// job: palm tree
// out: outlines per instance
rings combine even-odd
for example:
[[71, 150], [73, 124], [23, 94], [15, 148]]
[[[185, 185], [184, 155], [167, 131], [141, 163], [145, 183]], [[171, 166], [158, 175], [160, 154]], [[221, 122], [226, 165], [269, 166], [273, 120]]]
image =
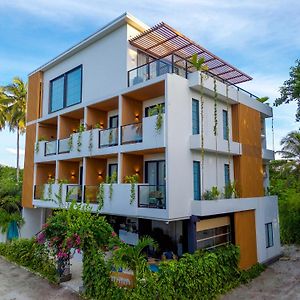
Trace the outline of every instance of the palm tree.
[[288, 135], [281, 140], [280, 144], [283, 146], [281, 151], [279, 151], [283, 158], [289, 159], [293, 159], [294, 160], [298, 163], [300, 163], [300, 131], [293, 131], [289, 133], [288, 134]]
[[[24, 134], [26, 130], [26, 123], [25, 119], [26, 115], [27, 85], [22, 79], [18, 77], [14, 77], [12, 83], [8, 85], [1, 88], [0, 99], [0, 129], [1, 127], [1, 120], [3, 118], [7, 123], [9, 127], [10, 131], [17, 133], [17, 182], [19, 182], [19, 167], [20, 135]], [[3, 112], [3, 116], [1, 117], [1, 111]]]
[[131, 246], [127, 244], [122, 244], [119, 248], [114, 251], [113, 258], [113, 263], [118, 267], [123, 267], [128, 268], [133, 271], [134, 275], [134, 280], [136, 280], [139, 271], [142, 271], [146, 266], [146, 259], [145, 255], [143, 251], [146, 247], [150, 246], [155, 249], [159, 246], [157, 244], [151, 237], [145, 236], [140, 239], [136, 246]]

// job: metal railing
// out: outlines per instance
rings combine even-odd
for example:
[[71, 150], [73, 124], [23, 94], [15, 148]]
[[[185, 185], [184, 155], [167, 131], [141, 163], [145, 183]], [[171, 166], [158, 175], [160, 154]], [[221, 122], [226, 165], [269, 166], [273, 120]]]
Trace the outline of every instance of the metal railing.
[[143, 138], [143, 126], [142, 122], [137, 123], [129, 124], [121, 126], [121, 144], [137, 143], [142, 142]]
[[55, 155], [57, 152], [57, 140], [53, 141], [45, 142], [45, 151], [44, 155], [46, 156], [51, 155]]
[[[155, 78], [164, 74], [169, 73], [174, 73], [183, 77], [188, 78], [188, 74], [195, 71], [193, 64], [189, 61], [177, 55], [173, 54], [162, 58], [146, 63], [128, 71], [128, 87], [144, 82], [150, 79]], [[238, 86], [234, 84], [229, 82], [208, 70], [209, 71], [202, 71], [202, 72], [215, 79], [227, 85], [235, 87], [237, 91], [241, 91], [247, 94], [251, 98], [257, 99], [257, 96]]]
[[58, 140], [58, 154], [68, 153], [70, 152], [70, 148], [69, 141], [70, 138], [65, 138], [67, 139], [62, 139]]
[[118, 145], [118, 128], [110, 128], [108, 129], [100, 130], [99, 133], [99, 148], [114, 146]]
[[93, 185], [85, 185], [84, 188], [84, 202], [87, 203], [87, 202], [90, 203], [94, 204], [97, 203], [97, 198], [98, 188], [100, 187]]
[[166, 208], [165, 185], [150, 185], [147, 184], [143, 185], [138, 185], [138, 207], [145, 208], [147, 208], [166, 209]]
[[75, 200], [77, 202], [81, 202], [82, 198], [82, 187], [81, 185], [77, 185], [73, 184], [75, 185], [66, 185], [66, 195], [68, 196], [66, 200], [66, 201], [71, 202]]

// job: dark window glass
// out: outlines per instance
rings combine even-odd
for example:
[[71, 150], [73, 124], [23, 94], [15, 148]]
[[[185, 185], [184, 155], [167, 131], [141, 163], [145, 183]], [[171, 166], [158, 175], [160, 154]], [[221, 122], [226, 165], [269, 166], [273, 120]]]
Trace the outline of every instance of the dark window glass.
[[118, 126], [118, 116], [111, 116], [109, 119], [109, 125], [110, 127], [108, 128], [117, 128]]
[[229, 164], [224, 164], [224, 172], [225, 186], [228, 186], [230, 183], [230, 171]]
[[64, 77], [62, 76], [50, 82], [50, 108], [51, 112], [53, 112], [62, 109], [64, 106]]
[[228, 140], [228, 112], [225, 110], [223, 110], [223, 136], [224, 140]]
[[67, 73], [66, 76], [66, 106], [70, 106], [81, 102], [81, 81], [82, 83], [81, 76], [81, 67]]
[[199, 101], [195, 99], [192, 99], [192, 135], [199, 134]]
[[266, 242], [266, 247], [268, 248], [274, 246], [273, 235], [273, 230], [272, 223], [268, 223], [266, 224], [265, 225]]
[[[145, 110], [145, 117], [153, 116], [158, 114], [157, 109], [155, 109], [156, 105], [151, 105], [153, 106], [146, 107]], [[160, 104], [162, 107], [162, 113], [165, 113], [165, 103], [160, 103]]]
[[70, 71], [51, 81], [50, 82], [50, 103], [49, 108], [50, 112], [54, 112], [64, 108], [81, 102], [82, 86], [82, 65]]
[[115, 173], [118, 178], [118, 164], [109, 164], [109, 172], [108, 176], [110, 177]]
[[196, 161], [194, 161], [193, 164], [193, 174], [194, 192], [194, 200], [200, 200], [201, 198], [201, 194], [200, 177], [200, 162]]

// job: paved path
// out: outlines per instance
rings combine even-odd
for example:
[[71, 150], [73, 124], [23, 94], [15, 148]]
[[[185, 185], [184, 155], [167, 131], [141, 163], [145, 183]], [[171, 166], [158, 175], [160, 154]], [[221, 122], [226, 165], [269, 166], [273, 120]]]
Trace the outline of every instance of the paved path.
[[23, 269], [0, 258], [0, 300], [68, 300], [77, 300], [81, 298], [76, 294], [67, 288], [49, 284], [47, 281]]
[[221, 297], [222, 300], [241, 300], [239, 299], [248, 300], [248, 299], [255, 300], [300, 300], [300, 247], [290, 246], [284, 248], [284, 256], [278, 261], [271, 265], [258, 277], [248, 284], [240, 286], [225, 296]]

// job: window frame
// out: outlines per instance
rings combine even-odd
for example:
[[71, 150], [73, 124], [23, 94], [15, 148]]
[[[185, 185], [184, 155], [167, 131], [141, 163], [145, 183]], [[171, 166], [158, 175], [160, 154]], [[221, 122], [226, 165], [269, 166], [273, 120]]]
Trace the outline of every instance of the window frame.
[[[265, 228], [266, 244], [266, 248], [270, 248], [274, 246], [274, 237], [273, 226], [272, 222], [270, 222], [265, 224]], [[271, 228], [271, 236], [268, 234], [270, 233], [269, 228], [270, 226]], [[270, 238], [271, 237], [271, 240]]]
[[[149, 113], [151, 110], [152, 109], [156, 107], [156, 105], [162, 105], [162, 110], [163, 110], [162, 112], [164, 115], [165, 111], [165, 102], [160, 102], [162, 103], [159, 103], [145, 107], [144, 112], [144, 114], [145, 118], [150, 117]], [[155, 116], [158, 114], [155, 114], [151, 116]]]
[[[229, 132], [229, 125], [228, 110], [223, 109], [222, 111], [223, 127], [223, 139], [227, 141], [228, 141], [229, 137], [229, 133], [228, 131], [227, 133], [227, 128], [228, 126], [228, 130]], [[226, 115], [226, 118], [224, 118], [224, 115]], [[225, 125], [225, 121], [226, 119], [226, 123]]]
[[[200, 201], [201, 199], [201, 162], [199, 161], [193, 161], [193, 200], [196, 201]], [[197, 180], [199, 179], [199, 185], [198, 183], [199, 192], [199, 196], [198, 198], [200, 199], [196, 199], [195, 190], [196, 192], [195, 187], [195, 165], [197, 165], [199, 169], [198, 168], [199, 172], [199, 178], [197, 178]]]
[[[196, 135], [200, 134], [200, 115], [199, 117], [200, 111], [200, 103], [199, 103], [200, 101], [194, 98], [192, 98], [192, 135]], [[194, 103], [197, 103], [197, 113], [196, 111], [197, 117], [197, 125], [196, 123], [197, 127], [197, 133], [194, 133], [194, 117], [193, 119], [194, 113], [193, 109], [194, 107]]]
[[[81, 64], [72, 69], [54, 78], [49, 81], [49, 90], [48, 109], [48, 113], [51, 114], [59, 111], [68, 107], [71, 107], [78, 104], [82, 103], [82, 93], [83, 73], [83, 65]], [[78, 69], [80, 69], [81, 74], [80, 91], [80, 102], [75, 103], [67, 106], [67, 77], [69, 73], [73, 72]], [[52, 83], [56, 80], [61, 78], [64, 78], [63, 97], [63, 107], [59, 109], [53, 111], [51, 110], [52, 102]]]
[[[224, 166], [224, 185], [225, 187], [229, 185], [230, 183], [231, 185], [230, 170], [230, 165], [227, 163], [225, 163]], [[226, 183], [226, 173], [228, 169], [228, 183]]]

